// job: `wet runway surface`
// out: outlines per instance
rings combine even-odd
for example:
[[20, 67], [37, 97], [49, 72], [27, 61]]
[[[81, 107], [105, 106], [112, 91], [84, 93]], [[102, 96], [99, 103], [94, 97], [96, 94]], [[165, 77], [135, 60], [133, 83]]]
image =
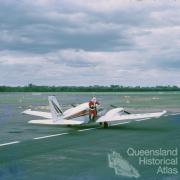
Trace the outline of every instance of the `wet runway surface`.
[[[180, 93], [99, 93], [95, 94], [89, 93], [59, 93], [55, 94], [58, 99], [65, 109], [69, 108], [71, 104], [87, 101], [92, 95], [96, 95], [99, 100], [105, 109], [109, 109], [111, 104], [117, 105], [122, 107], [126, 107], [130, 112], [156, 112], [167, 108], [169, 114], [175, 114], [170, 116], [165, 116], [158, 119], [153, 119], [149, 121], [137, 122], [111, 127], [107, 129], [103, 129], [98, 126], [94, 126], [88, 125], [80, 127], [71, 127], [49, 126], [33, 125], [26, 123], [30, 120], [37, 119], [36, 117], [21, 115], [22, 111], [29, 108], [42, 111], [48, 111], [48, 103], [47, 98], [50, 93], [0, 93], [0, 100], [0, 179], [93, 179], [128, 179], [132, 178], [145, 179], [179, 179], [179, 165], [168, 165], [168, 168], [178, 168], [178, 173], [172, 172], [157, 173], [158, 165], [140, 165], [137, 156], [129, 156], [127, 152], [129, 148], [138, 149], [180, 149], [180, 115], [176, 114], [180, 112]], [[180, 158], [178, 154], [174, 158]]]

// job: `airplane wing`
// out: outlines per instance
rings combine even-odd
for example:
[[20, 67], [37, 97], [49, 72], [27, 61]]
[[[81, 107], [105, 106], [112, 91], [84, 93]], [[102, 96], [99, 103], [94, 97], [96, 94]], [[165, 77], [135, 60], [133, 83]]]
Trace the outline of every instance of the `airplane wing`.
[[114, 109], [113, 109], [109, 111], [103, 116], [99, 118], [96, 122], [99, 123], [104, 123], [105, 126], [108, 126], [108, 124], [121, 124], [128, 123], [134, 121], [139, 121], [148, 120], [154, 118], [158, 118], [166, 113], [166, 111], [159, 112], [155, 113], [136, 114], [121, 114], [118, 112], [122, 112], [122, 108], [116, 108]]
[[36, 116], [42, 117], [48, 119], [52, 118], [52, 117], [51, 113], [38, 111], [33, 111], [30, 109], [28, 109], [24, 111], [23, 110], [22, 114], [26, 114]]
[[27, 123], [33, 124], [37, 124], [52, 125], [79, 125], [84, 123], [84, 121], [69, 120], [66, 120], [64, 119], [60, 121], [53, 121], [53, 119], [45, 119], [41, 120], [32, 120]]

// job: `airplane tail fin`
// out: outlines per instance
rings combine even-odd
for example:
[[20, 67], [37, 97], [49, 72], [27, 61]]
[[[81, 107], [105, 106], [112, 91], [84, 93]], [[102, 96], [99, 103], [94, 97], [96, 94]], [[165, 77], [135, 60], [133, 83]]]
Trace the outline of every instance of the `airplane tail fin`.
[[59, 117], [63, 115], [63, 112], [55, 96], [49, 96], [48, 98], [50, 109], [52, 116], [53, 120], [55, 121], [59, 119]]

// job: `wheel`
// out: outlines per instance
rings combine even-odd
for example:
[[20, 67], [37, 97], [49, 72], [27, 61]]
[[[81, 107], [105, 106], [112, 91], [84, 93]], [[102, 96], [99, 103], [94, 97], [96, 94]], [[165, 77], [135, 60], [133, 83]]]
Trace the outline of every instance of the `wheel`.
[[108, 128], [108, 123], [106, 122], [104, 122], [104, 128]]

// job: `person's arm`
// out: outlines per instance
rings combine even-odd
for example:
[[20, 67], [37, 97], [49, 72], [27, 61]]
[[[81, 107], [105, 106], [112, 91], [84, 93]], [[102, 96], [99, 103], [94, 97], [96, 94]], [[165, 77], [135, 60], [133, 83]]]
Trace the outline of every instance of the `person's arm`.
[[96, 104], [99, 105], [101, 104], [97, 101]]

